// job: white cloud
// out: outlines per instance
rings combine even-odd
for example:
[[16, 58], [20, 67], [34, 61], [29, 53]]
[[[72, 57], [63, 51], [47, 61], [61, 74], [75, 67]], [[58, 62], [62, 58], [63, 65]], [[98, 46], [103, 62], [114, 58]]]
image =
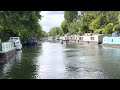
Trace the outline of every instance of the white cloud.
[[49, 30], [53, 27], [59, 27], [62, 22], [64, 19], [64, 11], [42, 11], [41, 14], [43, 17], [41, 21], [40, 22], [40, 23], [43, 28], [43, 30], [47, 31], [45, 32], [49, 32]]

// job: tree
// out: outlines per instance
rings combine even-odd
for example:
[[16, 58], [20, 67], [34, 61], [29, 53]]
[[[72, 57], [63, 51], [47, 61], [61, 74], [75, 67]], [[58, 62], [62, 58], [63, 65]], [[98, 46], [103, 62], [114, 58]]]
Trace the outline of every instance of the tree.
[[89, 25], [89, 29], [95, 31], [95, 30], [100, 28], [100, 26], [99, 17], [91, 21], [91, 23]]
[[59, 28], [61, 27], [54, 27], [50, 29], [49, 34], [51, 36], [62, 35], [63, 33], [61, 29]]
[[112, 23], [108, 23], [110, 24], [107, 24], [102, 32], [102, 33], [107, 34], [111, 34], [113, 32], [113, 28], [114, 24]]
[[69, 32], [68, 29], [67, 22], [65, 20], [61, 23], [60, 27], [63, 33], [66, 34]]
[[[81, 11], [81, 13], [78, 19], [77, 16], [78, 18], [77, 11], [73, 12], [74, 11], [65, 11], [64, 14], [64, 20], [61, 25], [61, 27], [62, 31], [66, 34], [67, 29], [68, 31], [68, 32], [72, 34], [72, 33], [76, 33], [76, 32], [81, 35], [88, 32], [89, 30], [93, 30], [95, 32], [100, 33], [104, 33], [108, 34], [112, 33], [112, 29], [114, 26], [115, 25], [119, 23], [120, 23], [120, 14], [119, 14], [120, 12], [118, 11]], [[119, 26], [114, 27], [117, 29], [118, 27]]]
[[78, 11], [64, 11], [64, 18], [67, 23], [68, 27], [70, 23], [73, 22], [74, 18], [76, 21], [78, 16]]
[[[34, 37], [38, 36], [41, 32], [41, 27], [38, 22], [40, 19], [41, 21], [41, 18], [40, 11], [0, 11], [0, 25], [2, 29], [2, 31], [5, 30], [10, 30], [14, 33], [16, 33], [16, 35], [21, 37], [22, 39], [26, 37]], [[9, 34], [11, 34], [10, 32]]]
[[[70, 34], [75, 34], [78, 33], [79, 29], [78, 29], [78, 22], [77, 22], [77, 19], [80, 19], [81, 18], [81, 16], [78, 16], [78, 11], [66, 11], [64, 12], [64, 19], [66, 20], [62, 23], [64, 28], [64, 29], [62, 28], [62, 30], [65, 30], [63, 31], [66, 34], [66, 32], [68, 33], [69, 32]], [[65, 31], [66, 30], [66, 31]]]
[[70, 23], [69, 29], [69, 33], [72, 34], [77, 34], [78, 30], [79, 31], [78, 27], [78, 23], [74, 18], [73, 22]]
[[113, 31], [120, 31], [120, 24], [118, 24], [113, 27]]
[[[111, 30], [110, 30], [113, 26], [114, 25], [118, 23], [117, 16], [118, 18], [118, 11], [84, 11], [84, 13], [81, 18], [80, 20], [80, 24], [81, 24], [79, 28], [83, 30], [80, 30], [86, 32], [89, 30], [93, 30], [94, 32], [98, 32], [103, 33], [101, 32], [106, 33], [111, 33]], [[113, 23], [113, 25], [111, 24], [108, 23]]]
[[100, 28], [102, 29], [97, 29], [93, 32], [97, 33], [102, 34], [102, 31], [104, 31], [104, 28]]
[[41, 34], [43, 34], [40, 36], [45, 37], [47, 36], [47, 34], [43, 29]]
[[92, 21], [93, 20], [97, 17], [96, 16], [93, 12], [88, 12], [90, 11], [86, 12], [88, 11], [84, 12], [83, 16], [80, 18], [79, 24], [79, 28], [83, 30], [81, 31], [87, 32], [89, 29], [89, 25]]

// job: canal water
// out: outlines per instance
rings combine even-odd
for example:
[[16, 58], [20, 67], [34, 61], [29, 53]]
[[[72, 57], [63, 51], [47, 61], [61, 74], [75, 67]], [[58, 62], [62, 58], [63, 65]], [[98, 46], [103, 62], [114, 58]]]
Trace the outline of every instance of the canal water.
[[22, 47], [24, 48], [20, 51], [17, 51], [17, 54], [15, 59], [13, 59], [9, 60], [6, 64], [0, 65], [0, 79], [120, 79], [120, 48], [102, 47], [104, 46], [85, 44], [63, 44], [52, 42], [43, 42], [41, 46], [35, 47], [36, 46], [30, 47]]

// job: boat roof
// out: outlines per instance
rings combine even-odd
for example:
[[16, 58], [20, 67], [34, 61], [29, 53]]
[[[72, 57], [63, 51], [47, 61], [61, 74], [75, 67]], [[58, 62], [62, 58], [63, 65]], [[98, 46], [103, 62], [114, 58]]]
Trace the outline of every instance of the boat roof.
[[12, 38], [20, 38], [18, 37], [9, 37]]
[[9, 37], [12, 38], [20, 38], [18, 37]]

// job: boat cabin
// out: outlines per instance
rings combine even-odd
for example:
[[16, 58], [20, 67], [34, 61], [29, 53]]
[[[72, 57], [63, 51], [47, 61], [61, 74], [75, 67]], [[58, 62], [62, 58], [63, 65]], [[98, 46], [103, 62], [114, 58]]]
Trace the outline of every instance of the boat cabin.
[[107, 37], [107, 36], [103, 38], [103, 44], [116, 44], [114, 45], [119, 44], [120, 44], [120, 39], [119, 32], [115, 31], [117, 32], [113, 32], [111, 37]]
[[14, 43], [14, 47], [16, 47], [16, 49], [21, 49], [22, 47], [22, 45], [19, 37], [10, 37], [9, 42], [13, 42]]

